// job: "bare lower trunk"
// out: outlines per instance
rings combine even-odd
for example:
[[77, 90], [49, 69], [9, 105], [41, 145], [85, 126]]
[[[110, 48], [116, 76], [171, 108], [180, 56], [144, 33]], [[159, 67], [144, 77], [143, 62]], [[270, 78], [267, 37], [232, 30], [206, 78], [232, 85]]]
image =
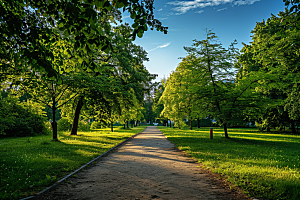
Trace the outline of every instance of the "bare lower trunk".
[[201, 119], [197, 118], [197, 127], [200, 128], [200, 120]]
[[113, 132], [113, 122], [111, 122], [111, 132]]
[[53, 121], [51, 124], [52, 126], [53, 136], [53, 140], [57, 140], [57, 125], [55, 117], [56, 109], [56, 104], [55, 97], [52, 97], [52, 104], [53, 102], [52, 109], [52, 115], [53, 113], [52, 117]]
[[224, 123], [224, 128], [225, 138], [229, 138], [227, 130], [227, 122]]
[[190, 130], [192, 130], [192, 120], [190, 120]]
[[127, 120], [127, 128], [129, 128], [128, 122], [129, 123]]
[[125, 124], [124, 122], [124, 129], [126, 129]]
[[83, 95], [79, 100], [77, 104], [76, 111], [75, 109], [75, 114], [72, 127], [70, 135], [77, 135], [78, 127], [80, 113], [81, 109], [83, 106]]
[[293, 135], [294, 134], [296, 134], [296, 132], [294, 120], [291, 120], [291, 126]]
[[54, 121], [50, 124], [52, 125], [53, 135], [53, 140], [57, 140], [57, 122]]

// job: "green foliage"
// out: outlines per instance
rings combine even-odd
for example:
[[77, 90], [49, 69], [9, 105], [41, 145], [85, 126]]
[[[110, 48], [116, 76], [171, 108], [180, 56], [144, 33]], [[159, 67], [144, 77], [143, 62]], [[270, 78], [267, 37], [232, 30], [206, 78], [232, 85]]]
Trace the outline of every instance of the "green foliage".
[[91, 127], [89, 128], [94, 129], [100, 129], [104, 127], [104, 126], [101, 122], [95, 121], [94, 121], [91, 123]]
[[52, 131], [52, 127], [51, 122], [47, 121], [45, 122], [45, 126], [49, 133], [53, 132]]
[[174, 127], [174, 128], [185, 129], [189, 126], [186, 124], [184, 120], [177, 120], [176, 122], [175, 120]]
[[[47, 107], [46, 105], [45, 110], [48, 120], [51, 120], [51, 122], [53, 117], [53, 113], [52, 109], [48, 106]], [[56, 109], [55, 114], [55, 118], [56, 120], [60, 120], [62, 117], [61, 118], [61, 114], [60, 110], [61, 111], [60, 109]]]
[[90, 127], [92, 125], [89, 123], [84, 121], [80, 121], [78, 124], [78, 131], [84, 131], [82, 132], [90, 131]]
[[[200, 127], [210, 127], [214, 126], [211, 119], [199, 119], [200, 123]], [[194, 127], [197, 127], [198, 125], [197, 119], [196, 121], [195, 119], [192, 123], [193, 128]], [[188, 122], [187, 120], [186, 125], [189, 125], [189, 121]]]
[[45, 111], [44, 110], [44, 106], [39, 103], [33, 101], [29, 99], [26, 99], [28, 100], [22, 102], [21, 100], [20, 106], [21, 104], [23, 107], [28, 109], [31, 110], [32, 113], [39, 115], [43, 117], [46, 117], [47, 116]]
[[22, 1], [18, 0], [14, 1], [7, 0], [3, 0], [0, 6], [1, 14], [0, 22], [1, 24], [1, 35], [3, 35], [0, 40], [1, 47], [0, 54], [8, 60], [2, 61], [1, 59], [0, 70], [6, 71], [5, 75], [24, 71], [28, 70], [26, 66], [30, 66], [34, 75], [36, 71], [45, 74], [45, 78], [60, 79], [59, 75], [65, 72], [77, 71], [78, 66], [68, 67], [63, 66], [61, 69], [54, 68], [52, 62], [60, 62], [65, 59], [64, 55], [57, 55], [61, 58], [57, 61], [54, 57], [54, 53], [49, 46], [61, 39], [70, 44], [73, 43], [76, 50], [74, 53], [80, 64], [80, 68], [89, 71], [96, 71], [94, 65], [98, 62], [87, 58], [85, 54], [92, 54], [93, 47], [107, 53], [114, 49], [110, 35], [113, 31], [112, 24], [117, 22], [122, 22], [120, 15], [120, 10], [127, 11], [134, 20], [132, 38], [138, 37], [142, 37], [144, 32], [149, 28], [167, 33], [167, 28], [162, 26], [161, 22], [154, 18], [154, 1], [143, 1], [143, 3], [134, 0], [92, 1], [87, 2], [77, 1], [72, 2], [66, 1], [54, 0], [50, 2], [46, 1]]
[[181, 150], [183, 150], [203, 164], [202, 167], [216, 173], [221, 174], [221, 177], [229, 181], [243, 190], [247, 194], [252, 197], [256, 197], [260, 199], [275, 199], [298, 200], [300, 197], [300, 151], [299, 147], [300, 143], [300, 136], [278, 134], [268, 134], [260, 132], [254, 128], [249, 128], [229, 129], [232, 138], [228, 140], [223, 137], [224, 131], [220, 128], [213, 128], [214, 138], [210, 139], [210, 128], [202, 128], [194, 130], [181, 130], [162, 127], [158, 127], [167, 137], [171, 141]]
[[50, 142], [52, 138], [51, 135], [37, 136], [29, 138], [8, 138], [0, 139], [0, 151], [1, 165], [0, 175], [1, 179], [0, 184], [0, 200], [8, 199], [13, 200], [22, 198], [36, 194], [71, 172], [95, 158], [126, 139], [144, 130], [145, 127], [136, 127], [129, 130], [125, 130], [121, 127], [115, 128], [115, 133], [111, 133], [108, 128], [100, 131], [80, 132], [80, 137], [76, 136], [69, 136], [69, 132], [59, 132], [59, 140], [62, 142]]
[[39, 135], [48, 134], [48, 131], [45, 126], [45, 118], [37, 114], [31, 109], [19, 103], [17, 98], [6, 97], [0, 101], [0, 135], [7, 137], [21, 137]]
[[239, 53], [234, 46], [238, 42], [234, 41], [228, 49], [224, 49], [217, 39], [216, 34], [208, 30], [206, 33], [206, 38], [202, 40], [195, 40], [191, 47], [184, 47], [188, 54], [179, 64], [175, 71], [172, 72], [166, 83], [165, 89], [161, 97], [160, 101], [164, 103], [164, 109], [162, 115], [169, 118], [178, 123], [185, 117], [192, 121], [198, 118], [204, 118], [211, 115], [223, 125], [225, 130], [225, 137], [229, 137], [226, 130], [227, 123], [235, 119], [240, 118], [240, 110], [247, 105], [247, 99], [245, 93], [250, 83], [240, 81], [238, 85], [235, 82], [235, 75], [237, 71], [234, 64]]
[[[258, 23], [252, 32], [252, 42], [248, 45], [244, 44], [241, 55], [238, 60], [241, 67], [237, 77], [240, 79], [256, 79], [258, 81], [253, 92], [256, 96], [256, 100], [252, 104], [252, 108], [245, 110], [244, 114], [250, 119], [255, 120], [261, 129], [269, 129], [273, 127], [283, 128], [287, 123], [294, 127], [296, 123], [300, 123], [300, 107], [298, 106], [300, 98], [299, 93], [300, 59], [299, 54], [300, 44], [299, 19], [299, 11], [293, 11], [296, 7], [292, 6], [290, 10], [286, 9], [282, 12], [279, 12], [278, 17], [272, 14], [271, 17]], [[297, 5], [296, 1], [286, 1], [287, 5], [291, 3]], [[293, 131], [295, 134], [295, 127]]]
[[61, 118], [61, 119], [57, 121], [57, 127], [58, 131], [70, 131], [72, 126], [72, 125], [69, 121], [69, 120], [65, 118]]
[[162, 122], [163, 122], [163, 126], [168, 120], [168, 118], [161, 115], [162, 112], [164, 108], [164, 104], [160, 101], [160, 99], [165, 89], [166, 82], [166, 78], [161, 79], [161, 82], [158, 83], [154, 91], [154, 96], [152, 108], [155, 119], [157, 119]]

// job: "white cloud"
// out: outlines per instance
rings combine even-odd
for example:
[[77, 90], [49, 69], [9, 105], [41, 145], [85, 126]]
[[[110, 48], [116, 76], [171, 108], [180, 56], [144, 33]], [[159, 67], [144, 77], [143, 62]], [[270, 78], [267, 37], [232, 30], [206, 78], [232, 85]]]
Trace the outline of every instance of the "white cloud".
[[176, 1], [168, 2], [167, 4], [175, 6], [171, 9], [177, 12], [172, 14], [179, 15], [184, 14], [190, 10], [198, 8], [204, 8], [210, 6], [216, 6], [224, 4], [230, 3], [234, 5], [250, 5], [261, 0], [196, 0], [186, 1], [178, 0], [180, 1]]
[[204, 12], [204, 10], [202, 10], [194, 12], [200, 14]]
[[219, 12], [220, 11], [227, 10], [227, 7], [224, 8], [216, 10]]
[[162, 11], [164, 9], [161, 8], [156, 11]]
[[256, 2], [261, 0], [237, 0], [239, 1], [235, 1], [234, 4], [235, 5], [239, 5], [237, 6], [242, 5], [251, 5]]
[[152, 49], [147, 52], [150, 52], [156, 50], [156, 49], [168, 47], [171, 43], [172, 42], [168, 42], [168, 43], [158, 46], [157, 47]]

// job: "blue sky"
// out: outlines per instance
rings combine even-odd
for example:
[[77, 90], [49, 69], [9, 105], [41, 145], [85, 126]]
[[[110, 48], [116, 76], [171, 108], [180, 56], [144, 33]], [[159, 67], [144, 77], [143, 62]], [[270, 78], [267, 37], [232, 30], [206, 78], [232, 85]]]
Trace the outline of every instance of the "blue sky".
[[[242, 42], [249, 44], [251, 40], [251, 30], [255, 28], [256, 23], [268, 18], [273, 14], [276, 15], [285, 8], [282, 0], [180, 0], [176, 1], [166, 0], [155, 0], [155, 18], [159, 19], [163, 24], [168, 27], [168, 35], [161, 32], [148, 30], [141, 39], [137, 38], [134, 43], [140, 45], [147, 51], [150, 61], [144, 63], [149, 72], [159, 75], [156, 81], [159, 81], [162, 77], [167, 76], [175, 69], [180, 61], [179, 57], [184, 57], [187, 55], [183, 47], [192, 45], [194, 39], [200, 40], [205, 39], [205, 29], [211, 29], [219, 38], [219, 40], [226, 49], [236, 38], [238, 42], [237, 48], [241, 49], [243, 47]], [[133, 23], [125, 12], [123, 16], [124, 21]]]

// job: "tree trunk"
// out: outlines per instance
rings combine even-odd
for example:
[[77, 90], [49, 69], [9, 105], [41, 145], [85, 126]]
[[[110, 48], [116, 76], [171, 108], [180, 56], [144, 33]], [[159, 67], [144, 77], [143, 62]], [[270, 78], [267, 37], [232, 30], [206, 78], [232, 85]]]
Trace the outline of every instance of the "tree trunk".
[[224, 128], [225, 138], [229, 138], [227, 130], [227, 122], [224, 123]]
[[133, 128], [133, 122], [131, 120], [131, 128]]
[[113, 121], [111, 121], [111, 132], [113, 132]]
[[127, 120], [127, 128], [129, 128], [128, 122], [129, 123]]
[[55, 117], [56, 107], [55, 97], [52, 97], [52, 104], [53, 102], [52, 111], [52, 116], [53, 122], [51, 123], [52, 127], [53, 135], [53, 140], [57, 140], [57, 125]]
[[124, 129], [126, 129], [125, 125], [126, 125], [124, 122]]
[[192, 130], [192, 120], [190, 120], [190, 130]]
[[291, 126], [293, 135], [294, 134], [296, 134], [296, 132], [294, 120], [291, 120]]
[[83, 97], [82, 95], [78, 102], [75, 112], [75, 114], [72, 127], [70, 135], [77, 135], [78, 127], [80, 113], [81, 109], [83, 106]]
[[197, 127], [200, 128], [200, 120], [201, 119], [197, 118]]

